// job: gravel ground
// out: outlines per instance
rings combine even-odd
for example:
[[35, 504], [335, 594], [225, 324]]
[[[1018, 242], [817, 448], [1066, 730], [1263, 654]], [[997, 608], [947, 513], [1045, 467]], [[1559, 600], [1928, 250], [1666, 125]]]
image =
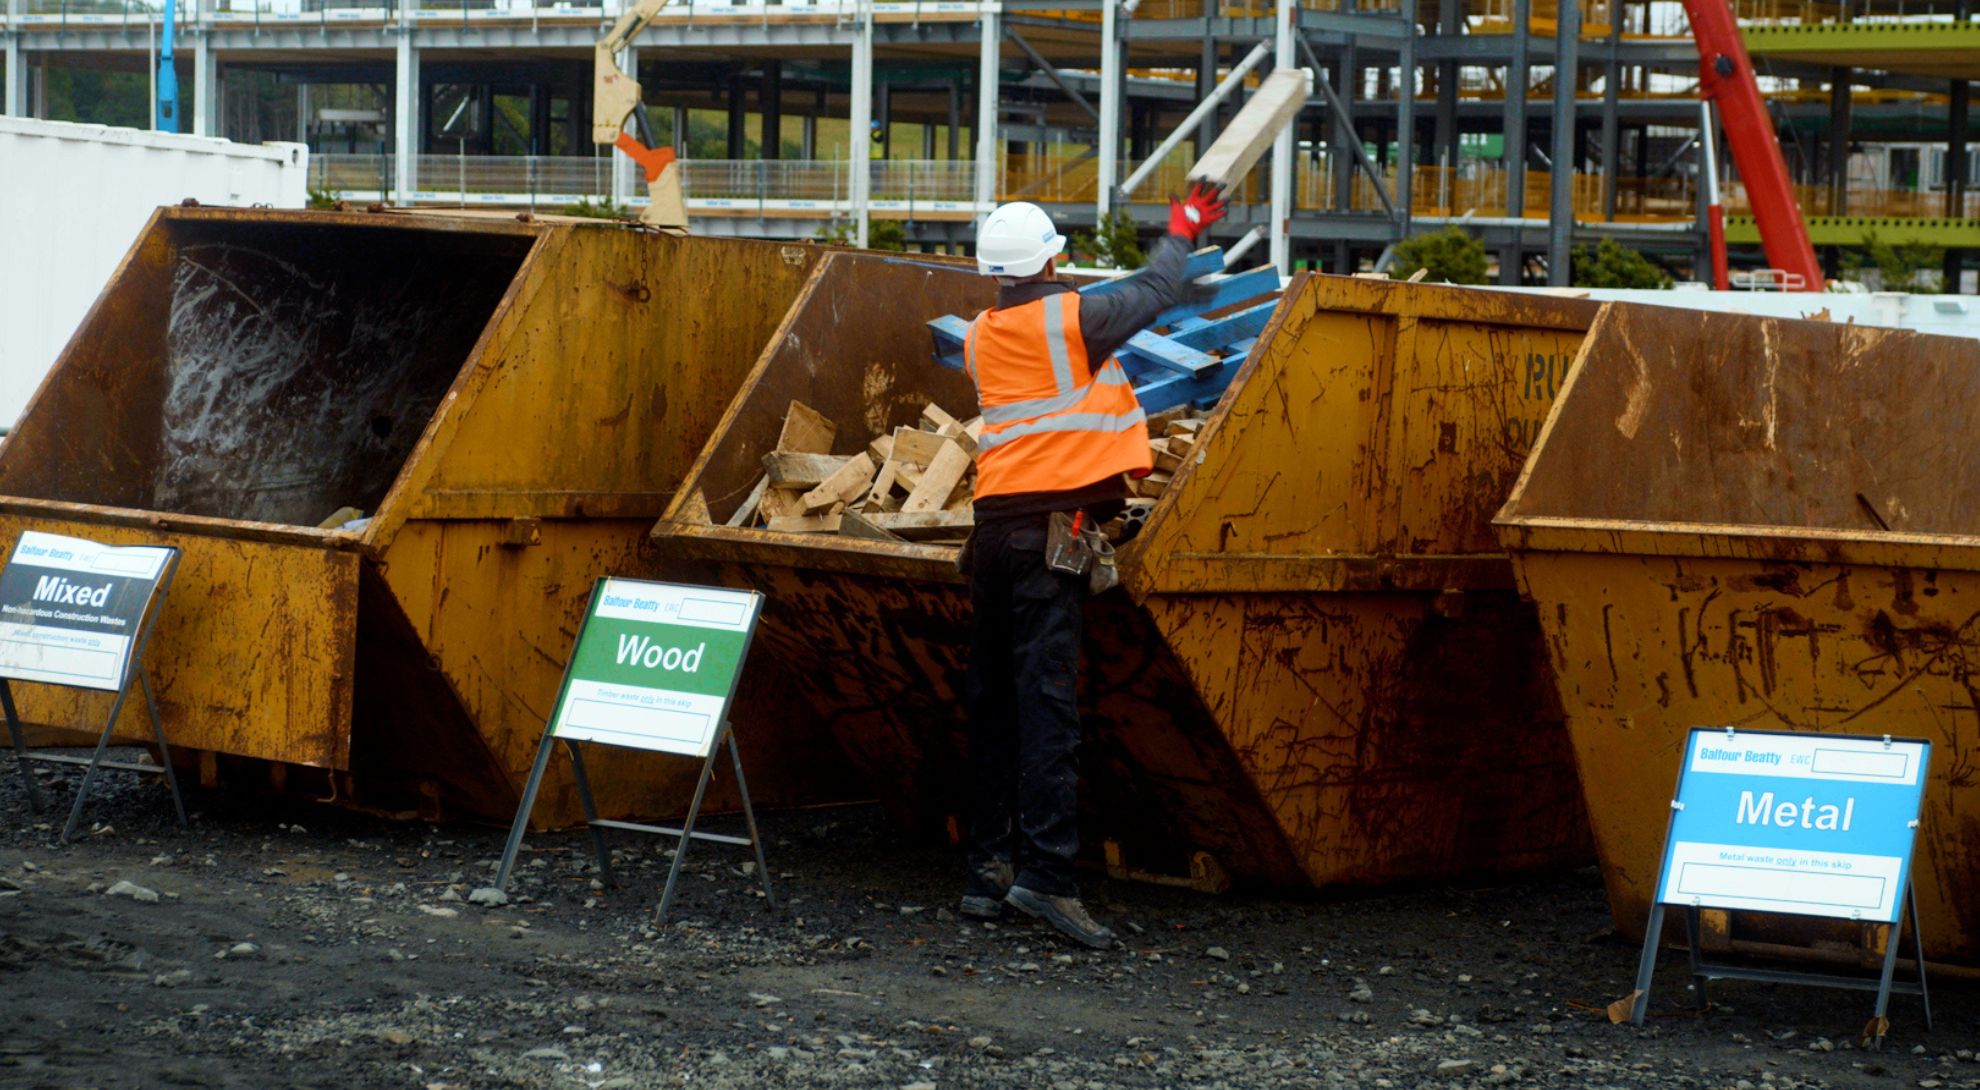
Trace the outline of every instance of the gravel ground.
[[953, 916], [960, 858], [902, 838], [869, 808], [768, 815], [765, 836], [782, 909], [766, 912], [742, 850], [697, 845], [672, 921], [655, 931], [651, 916], [668, 860], [662, 841], [620, 835], [614, 842], [622, 887], [601, 888], [582, 835], [533, 837], [504, 906], [469, 900], [492, 876], [502, 830], [396, 824], [322, 807], [215, 795], [193, 796], [193, 828], [178, 830], [162, 788], [112, 774], [75, 847], [53, 844], [58, 814], [32, 815], [11, 766], [0, 781], [0, 1087], [470, 1088], [821, 1087], [845, 1088], [1386, 1087], [1980, 1087], [1974, 1052], [1980, 993], [1950, 981], [1936, 988], [1937, 1029], [1924, 1031], [1916, 999], [1894, 999], [1892, 1041], [1882, 1053], [1856, 1047], [1871, 1001], [1865, 993], [1724, 983], [1709, 1014], [1689, 1013], [1675, 960], [1659, 978], [1659, 1014], [1644, 1031], [1610, 1025], [1600, 1007], [1628, 990], [1637, 950], [1613, 936], [1594, 871], [1485, 887], [1439, 887], [1354, 897], [1245, 893], [1215, 897], [1089, 878], [1088, 902], [1129, 940], [1103, 954], [1068, 946], [1029, 922], [978, 923]]

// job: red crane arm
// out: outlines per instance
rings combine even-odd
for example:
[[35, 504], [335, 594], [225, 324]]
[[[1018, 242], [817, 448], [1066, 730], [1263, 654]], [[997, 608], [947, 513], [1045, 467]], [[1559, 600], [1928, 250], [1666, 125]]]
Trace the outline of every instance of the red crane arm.
[[1728, 0], [1683, 0], [1701, 60], [1700, 96], [1717, 104], [1730, 155], [1746, 187], [1769, 266], [1800, 276], [1802, 290], [1822, 291], [1825, 283], [1789, 180], [1786, 164]]

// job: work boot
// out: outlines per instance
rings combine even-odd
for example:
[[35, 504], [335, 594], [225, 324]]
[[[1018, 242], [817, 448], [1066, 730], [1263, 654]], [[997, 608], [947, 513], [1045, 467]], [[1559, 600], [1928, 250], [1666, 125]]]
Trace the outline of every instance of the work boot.
[[1014, 883], [1015, 873], [1012, 861], [1004, 859], [992, 859], [980, 865], [968, 878], [960, 906], [961, 913], [966, 916], [982, 919], [993, 919], [1001, 916], [1006, 896]]
[[1013, 884], [1005, 898], [1006, 902], [1032, 917], [1045, 920], [1066, 936], [1086, 946], [1097, 949], [1109, 949], [1115, 945], [1115, 933], [1092, 919], [1077, 896], [1047, 896]]

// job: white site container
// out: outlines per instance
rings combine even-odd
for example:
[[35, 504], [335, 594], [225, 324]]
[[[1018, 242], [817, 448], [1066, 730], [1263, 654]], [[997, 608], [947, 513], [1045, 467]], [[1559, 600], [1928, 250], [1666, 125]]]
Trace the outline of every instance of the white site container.
[[[1717, 291], [1681, 286], [1672, 290], [1575, 288], [1567, 291], [1600, 302], [1624, 302], [1789, 319], [1814, 318], [1874, 327], [1903, 329], [1924, 333], [1980, 339], [1980, 297], [1882, 292], [1840, 291], [1814, 293], [1758, 291]], [[1493, 290], [1559, 293], [1562, 289], [1502, 288]]]
[[301, 208], [307, 203], [307, 148], [297, 143], [239, 144], [227, 140], [87, 124], [0, 117], [0, 428], [11, 426], [156, 207], [193, 198], [203, 205]]

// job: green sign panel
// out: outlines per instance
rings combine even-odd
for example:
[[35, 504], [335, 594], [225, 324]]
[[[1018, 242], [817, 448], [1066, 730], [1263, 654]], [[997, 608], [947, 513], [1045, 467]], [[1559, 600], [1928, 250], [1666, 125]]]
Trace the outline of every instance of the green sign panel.
[[551, 721], [551, 732], [560, 739], [603, 743], [681, 755], [706, 756], [718, 739], [763, 599], [756, 592], [612, 578], [598, 582]]

